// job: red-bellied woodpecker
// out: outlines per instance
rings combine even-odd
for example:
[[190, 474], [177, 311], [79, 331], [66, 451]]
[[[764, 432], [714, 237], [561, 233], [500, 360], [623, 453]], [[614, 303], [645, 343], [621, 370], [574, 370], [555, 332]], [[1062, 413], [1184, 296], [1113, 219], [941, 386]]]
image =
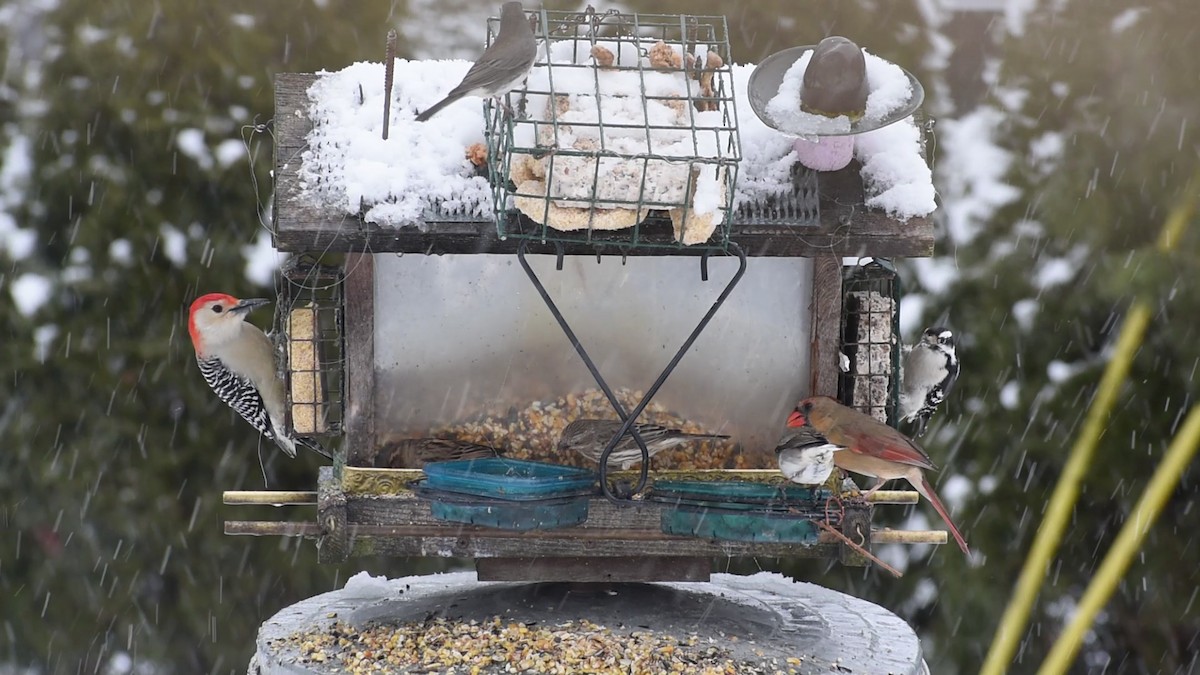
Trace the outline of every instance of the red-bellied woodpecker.
[[295, 457], [297, 442], [329, 458], [329, 453], [312, 442], [293, 436], [285, 426], [285, 402], [284, 384], [277, 374], [271, 341], [261, 330], [243, 320], [250, 311], [271, 301], [264, 299], [238, 299], [226, 294], [210, 293], [197, 298], [191, 305], [188, 326], [201, 374], [217, 396], [268, 439], [273, 440], [290, 457]]

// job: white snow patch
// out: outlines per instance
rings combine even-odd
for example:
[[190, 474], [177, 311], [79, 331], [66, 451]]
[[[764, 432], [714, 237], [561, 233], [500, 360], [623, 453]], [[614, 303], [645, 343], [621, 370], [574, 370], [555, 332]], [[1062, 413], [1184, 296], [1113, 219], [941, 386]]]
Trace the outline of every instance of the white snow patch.
[[906, 572], [911, 558], [917, 557], [910, 546], [898, 544], [886, 544], [876, 547], [872, 547], [872, 552], [884, 562], [902, 573]]
[[1040, 308], [1040, 304], [1036, 299], [1029, 298], [1018, 301], [1014, 303], [1010, 312], [1020, 328], [1027, 331], [1032, 327], [1034, 319]]
[[237, 13], [230, 15], [230, 22], [234, 25], [241, 28], [249, 30], [255, 28], [257, 21], [255, 15], [240, 13]]
[[183, 154], [195, 161], [200, 168], [206, 170], [213, 167], [213, 159], [205, 143], [203, 130], [195, 128], [188, 128], [179, 131], [176, 137], [176, 145]]
[[1130, 8], [1125, 10], [1112, 19], [1111, 24], [1111, 29], [1113, 33], [1121, 33], [1134, 25], [1147, 10], [1143, 7], [1141, 8]]
[[1066, 283], [1075, 278], [1083, 262], [1089, 254], [1087, 247], [1080, 245], [1073, 248], [1065, 257], [1052, 257], [1044, 256], [1039, 258], [1033, 277], [1033, 284], [1043, 291]]
[[1040, 174], [1044, 176], [1053, 172], [1058, 166], [1063, 156], [1065, 142], [1062, 132], [1048, 131], [1030, 141], [1026, 161]]
[[486, 178], [475, 175], [474, 166], [465, 158], [465, 148], [484, 141], [481, 99], [469, 97], [449, 106], [426, 123], [415, 122], [414, 114], [437, 101], [464, 76], [471, 63], [464, 61], [409, 61], [397, 58], [388, 140], [382, 140], [383, 64], [359, 62], [335, 73], [320, 73], [308, 92], [311, 103], [309, 115], [313, 123], [299, 176], [307, 194], [352, 216], [363, 213], [364, 221], [393, 226], [418, 222], [426, 209], [435, 206], [445, 212], [482, 217], [491, 213], [491, 191]]
[[111, 35], [111, 31], [88, 24], [83, 24], [76, 31], [76, 35], [81, 43], [85, 45], [92, 45], [109, 39]]
[[177, 266], [183, 267], [187, 261], [187, 239], [185, 234], [168, 223], [163, 223], [160, 227], [161, 248], [164, 255]]
[[975, 491], [972, 481], [968, 478], [960, 474], [954, 474], [945, 479], [938, 488], [938, 492], [951, 513], [961, 508]]
[[27, 272], [13, 279], [10, 285], [10, 292], [19, 313], [26, 317], [31, 316], [50, 300], [54, 285], [49, 277], [31, 272]]
[[31, 145], [27, 136], [16, 136], [11, 138], [0, 160], [0, 252], [4, 252], [11, 260], [20, 260], [32, 255], [37, 243], [37, 233], [31, 228], [21, 228], [11, 214], [24, 200], [32, 169]]
[[362, 571], [352, 576], [347, 580], [343, 590], [362, 596], [372, 596], [387, 597], [395, 591], [391, 582], [385, 575], [373, 576], [366, 571]]
[[1021, 36], [1024, 32], [1027, 17], [1037, 6], [1039, 0], [1006, 0], [1004, 4], [1005, 25], [1009, 33], [1015, 36]]
[[899, 328], [902, 335], [911, 335], [923, 329], [921, 322], [928, 299], [924, 294], [916, 293], [910, 293], [903, 296], [900, 305]]
[[33, 334], [34, 342], [34, 352], [36, 360], [40, 363], [45, 363], [50, 354], [53, 342], [60, 332], [59, 326], [53, 324], [46, 324], [36, 327]]
[[999, 147], [992, 140], [1005, 117], [1004, 113], [991, 107], [981, 106], [962, 118], [943, 120], [941, 125], [944, 153], [937, 167], [946, 218], [948, 238], [955, 244], [961, 245], [972, 242], [997, 209], [1019, 198], [1020, 191], [1003, 180], [1012, 161], [1011, 153]]
[[940, 295], [945, 293], [957, 282], [961, 275], [956, 262], [951, 256], [929, 258], [918, 258], [911, 261], [916, 272], [916, 275], [921, 287], [934, 295]]
[[1020, 400], [1020, 386], [1018, 382], [1014, 381], [1008, 381], [1000, 390], [998, 398], [1001, 406], [1008, 410], [1016, 410]]
[[999, 479], [995, 476], [990, 474], [981, 477], [978, 483], [978, 488], [981, 494], [986, 496], [992, 494], [999, 485]]
[[1087, 370], [1088, 364], [1084, 362], [1080, 362], [1072, 364], [1059, 360], [1053, 360], [1047, 366], [1047, 376], [1051, 383], [1056, 384], [1060, 384], [1072, 378], [1076, 375]]
[[68, 263], [63, 269], [59, 276], [61, 283], [70, 284], [86, 281], [92, 278], [91, 255], [89, 250], [80, 246], [73, 247], [68, 257]]
[[791, 180], [791, 168], [798, 161], [793, 146], [793, 140], [773, 130], [752, 113], [747, 91], [747, 85], [755, 65], [733, 65], [732, 70], [737, 111], [746, 111], [739, 115], [738, 121], [743, 161], [740, 165], [734, 202], [735, 206], [745, 203], [760, 203], [768, 197], [777, 195], [787, 190]]
[[124, 266], [128, 266], [133, 263], [132, 252], [132, 244], [126, 239], [116, 239], [109, 243], [108, 253], [109, 257], [112, 261]]
[[932, 173], [922, 154], [919, 130], [911, 117], [892, 125], [860, 135], [855, 142], [855, 154], [862, 164], [861, 174], [867, 196], [866, 203], [868, 207], [880, 209], [901, 220], [928, 215], [936, 209], [935, 190], [932, 181]]
[[918, 581], [909, 598], [905, 600], [902, 604], [903, 613], [910, 615], [923, 608], [932, 606], [936, 602], [938, 595], [937, 586], [935, 582], [928, 578], [923, 578]]
[[260, 286], [272, 286], [274, 282], [274, 274], [286, 258], [286, 254], [280, 253], [273, 247], [269, 233], [264, 230], [260, 230], [253, 244], [242, 247], [241, 252], [246, 261], [244, 273], [246, 278], [251, 282]]
[[245, 144], [239, 139], [226, 139], [217, 144], [214, 153], [218, 165], [222, 168], [227, 168], [239, 162], [247, 160], [247, 153]]

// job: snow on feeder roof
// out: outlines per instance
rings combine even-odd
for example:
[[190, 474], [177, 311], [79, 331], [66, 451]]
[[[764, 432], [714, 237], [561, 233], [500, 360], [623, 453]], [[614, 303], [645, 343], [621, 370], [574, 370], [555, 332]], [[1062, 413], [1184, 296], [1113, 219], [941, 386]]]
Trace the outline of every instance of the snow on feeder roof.
[[[538, 60], [525, 85], [507, 96], [507, 106], [472, 98], [460, 100], [426, 123], [415, 122], [415, 115], [459, 80], [471, 64], [465, 61], [393, 61], [395, 86], [385, 97], [383, 64], [363, 63], [309, 77], [302, 100], [285, 101], [296, 113], [276, 120], [304, 133], [280, 149], [282, 198], [303, 201], [313, 217], [361, 219], [367, 233], [336, 232], [337, 239], [370, 239], [374, 250], [434, 250], [428, 243], [484, 230], [470, 225], [494, 224], [500, 239], [528, 237], [539, 242], [566, 241], [568, 253], [585, 251], [573, 245], [617, 244], [626, 253], [643, 254], [654, 248], [721, 248], [730, 236], [754, 255], [800, 255], [823, 247], [818, 230], [825, 222], [844, 224], [845, 195], [831, 196], [829, 219], [822, 215], [816, 175], [797, 165], [791, 137], [755, 116], [736, 113], [765, 105], [747, 85], [759, 80], [764, 69], [784, 78], [772, 56], [759, 67], [732, 65], [723, 18], [634, 14], [591, 14], [592, 27], [578, 14], [542, 11]], [[906, 129], [863, 136], [858, 153], [872, 206], [900, 220], [927, 216], [934, 209], [931, 174], [924, 160], [919, 130], [909, 122]], [[920, 247], [881, 252], [893, 255], [927, 255], [931, 248], [923, 222], [905, 230]], [[879, 62], [901, 74], [901, 84], [908, 86], [902, 69], [869, 56], [866, 67], [875, 82]], [[770, 245], [747, 246], [741, 235], [766, 233], [770, 225]], [[515, 249], [515, 244], [476, 243], [473, 252]], [[874, 86], [866, 120], [885, 102]], [[805, 240], [780, 236], [779, 225], [796, 227]], [[900, 111], [907, 115], [921, 100], [909, 95]], [[853, 232], [834, 239], [857, 251]], [[387, 139], [383, 140], [385, 101], [390, 105]], [[468, 248], [465, 238], [444, 252]], [[411, 238], [426, 243], [424, 247], [402, 243]], [[290, 241], [276, 242], [285, 250], [294, 250]], [[403, 232], [390, 240], [384, 230]]]

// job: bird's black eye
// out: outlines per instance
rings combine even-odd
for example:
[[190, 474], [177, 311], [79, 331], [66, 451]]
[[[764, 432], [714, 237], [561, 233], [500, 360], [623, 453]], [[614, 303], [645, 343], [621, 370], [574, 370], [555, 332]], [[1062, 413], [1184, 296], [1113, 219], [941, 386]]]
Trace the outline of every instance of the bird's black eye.
[[220, 305], [214, 305], [212, 308], [213, 312], [218, 314], [223, 312], [223, 307]]

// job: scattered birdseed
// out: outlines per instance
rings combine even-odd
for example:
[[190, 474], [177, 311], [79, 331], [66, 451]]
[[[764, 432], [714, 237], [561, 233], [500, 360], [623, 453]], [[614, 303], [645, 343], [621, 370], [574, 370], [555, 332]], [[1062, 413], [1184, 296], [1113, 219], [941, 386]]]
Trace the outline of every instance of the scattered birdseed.
[[[431, 430], [430, 436], [460, 440], [504, 449], [506, 455], [512, 458], [554, 462], [560, 464], [594, 468], [596, 464], [575, 452], [559, 453], [557, 445], [563, 431], [570, 422], [582, 418], [618, 419], [609, 401], [599, 389], [589, 389], [579, 393], [571, 393], [550, 402], [535, 401], [522, 409], [512, 408], [505, 414], [492, 415]], [[747, 453], [737, 444], [727, 441], [697, 441], [663, 451], [653, 457], [652, 466], [657, 469], [695, 470], [710, 469], [758, 469], [776, 467], [774, 457], [761, 452]], [[713, 429], [685, 419], [653, 400], [638, 418], [640, 422], [659, 424], [691, 433], [715, 433]], [[644, 393], [620, 387], [614, 393], [627, 410], [632, 409]]]
[[299, 663], [337, 673], [361, 674], [408, 673], [457, 673], [479, 675], [503, 673], [554, 674], [588, 673], [622, 675], [653, 675], [675, 673], [702, 675], [766, 675], [799, 673], [801, 658], [771, 659], [768, 665], [740, 662], [732, 658], [730, 650], [695, 634], [684, 637], [641, 629], [614, 629], [585, 620], [570, 621], [549, 625], [508, 621], [496, 616], [484, 621], [439, 618], [395, 624], [368, 623], [358, 628], [339, 621], [317, 631], [295, 633], [270, 645], [275, 651], [296, 650]]

